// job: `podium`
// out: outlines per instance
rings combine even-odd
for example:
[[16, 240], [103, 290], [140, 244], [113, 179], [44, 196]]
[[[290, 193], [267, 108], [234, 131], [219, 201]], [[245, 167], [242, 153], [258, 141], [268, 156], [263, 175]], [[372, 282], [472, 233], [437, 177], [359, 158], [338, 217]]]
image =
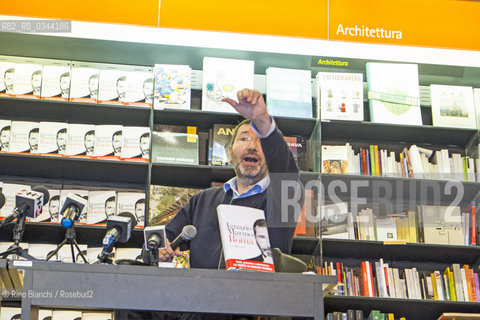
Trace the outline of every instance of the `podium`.
[[9, 261], [10, 267], [24, 270], [24, 281], [22, 305], [22, 319], [37, 319], [39, 307], [79, 309], [114, 309], [239, 314], [313, 317], [317, 320], [323, 319], [323, 295], [322, 288], [324, 284], [336, 283], [336, 277], [304, 274], [254, 272], [196, 269], [166, 269], [146, 266], [112, 265], [91, 265], [20, 261]]

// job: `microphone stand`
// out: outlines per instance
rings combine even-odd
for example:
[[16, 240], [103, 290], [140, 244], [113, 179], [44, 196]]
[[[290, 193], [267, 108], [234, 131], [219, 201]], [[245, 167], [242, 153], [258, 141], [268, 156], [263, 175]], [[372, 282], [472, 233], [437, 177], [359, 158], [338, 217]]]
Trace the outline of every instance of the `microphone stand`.
[[107, 264], [113, 264], [113, 259], [110, 258], [110, 254], [111, 254], [113, 250], [113, 246], [111, 245], [105, 248], [106, 247], [104, 247], [101, 252], [98, 256], [98, 261], [94, 263], [96, 264], [100, 263]]
[[38, 260], [23, 250], [20, 246], [20, 242], [22, 241], [25, 228], [25, 223], [26, 217], [22, 212], [17, 218], [13, 229], [13, 233], [12, 237], [14, 244], [9, 247], [6, 251], [0, 253], [0, 258], [6, 259], [5, 258], [10, 255], [16, 255], [23, 258], [27, 260]]
[[70, 244], [73, 264], [74, 263], [76, 262], [76, 258], [75, 254], [74, 247], [78, 250], [80, 256], [83, 260], [85, 264], [88, 264], [88, 262], [81, 249], [80, 249], [76, 240], [76, 235], [74, 227], [74, 224], [71, 225], [73, 226], [66, 228], [65, 239], [58, 245], [56, 249], [48, 254], [45, 260], [48, 261], [66, 244]]

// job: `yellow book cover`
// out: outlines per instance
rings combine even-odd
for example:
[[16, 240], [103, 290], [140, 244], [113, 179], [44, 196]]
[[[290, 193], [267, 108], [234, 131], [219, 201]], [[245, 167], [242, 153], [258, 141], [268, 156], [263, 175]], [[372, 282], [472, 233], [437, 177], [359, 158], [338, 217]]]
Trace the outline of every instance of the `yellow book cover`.
[[438, 294], [436, 285], [436, 281], [434, 273], [430, 273], [432, 274], [430, 276], [432, 280], [432, 284], [434, 295], [434, 300], [438, 300]]
[[414, 243], [418, 242], [417, 239], [417, 230], [416, 215], [416, 211], [414, 210], [410, 210], [407, 212], [408, 222], [409, 238], [409, 242], [413, 242]]

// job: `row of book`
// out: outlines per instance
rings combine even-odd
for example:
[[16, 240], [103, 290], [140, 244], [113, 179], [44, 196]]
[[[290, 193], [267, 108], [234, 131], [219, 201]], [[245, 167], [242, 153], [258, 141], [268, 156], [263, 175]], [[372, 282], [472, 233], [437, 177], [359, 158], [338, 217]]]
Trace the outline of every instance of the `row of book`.
[[466, 181], [470, 181], [474, 182], [478, 180], [480, 171], [480, 164], [479, 160], [456, 153], [450, 153], [448, 149], [434, 150], [424, 148], [413, 145], [408, 148], [404, 148], [401, 152], [397, 154], [393, 151], [389, 151], [386, 149], [380, 149], [378, 145], [371, 145], [365, 148], [359, 148], [356, 152], [349, 142], [344, 145], [326, 145], [322, 146], [322, 173], [343, 174], [377, 176], [406, 178], [427, 179], [440, 179]]
[[374, 262], [362, 261], [360, 267], [346, 267], [340, 262], [326, 262], [319, 270], [321, 274], [337, 276], [339, 285], [336, 295], [376, 297], [410, 299], [480, 302], [480, 292], [478, 272], [468, 265], [453, 264], [452, 267], [447, 267], [443, 273], [439, 271], [418, 271], [416, 267], [403, 269], [390, 267], [383, 259]]
[[104, 157], [111, 157], [111, 159], [133, 159], [139, 160], [143, 159], [148, 161], [150, 144], [150, 127], [111, 125], [76, 124], [61, 122], [43, 122], [0, 120], [0, 150], [4, 152], [44, 154], [52, 155], [75, 156]]
[[[345, 312], [336, 311], [327, 313], [325, 320], [364, 320], [364, 314], [363, 310], [359, 310], [347, 309], [347, 311]], [[377, 310], [371, 310], [368, 316], [367, 320], [393, 320], [397, 319], [401, 320], [405, 320], [408, 318], [402, 317], [395, 317], [394, 313], [384, 313]]]
[[[135, 217], [137, 222], [137, 226], [144, 226], [145, 214], [145, 192], [118, 192], [114, 190], [91, 191], [84, 189], [68, 189], [48, 188], [49, 194], [49, 201], [43, 206], [41, 214], [35, 218], [28, 220], [34, 222], [61, 222], [62, 217], [59, 213], [69, 193], [73, 193], [89, 201], [82, 211], [79, 223], [86, 224], [94, 224], [105, 223], [108, 218], [123, 212], [131, 212]], [[0, 217], [6, 217], [10, 215], [15, 207], [15, 199], [17, 194], [25, 190], [30, 192], [31, 186], [26, 184], [4, 183], [0, 183], [0, 189], [5, 197], [5, 203], [0, 212]]]
[[[412, 125], [422, 125], [422, 116], [420, 108], [420, 93], [418, 69], [418, 64], [379, 63], [367, 62], [366, 67], [367, 83], [371, 122], [382, 123]], [[319, 72], [316, 77], [318, 86], [318, 94], [317, 107], [320, 111], [321, 120], [338, 120], [363, 121], [363, 73], [343, 73]], [[480, 106], [480, 89], [474, 89], [468, 86], [459, 86], [432, 84], [430, 90], [432, 121], [434, 126], [477, 129], [476, 111]]]
[[479, 245], [479, 235], [480, 230], [477, 225], [476, 203], [472, 201], [463, 213], [459, 206], [445, 206], [419, 205], [416, 210], [409, 210], [395, 214], [375, 215], [371, 208], [362, 209], [355, 212], [349, 211], [347, 202], [341, 202], [321, 206], [321, 219], [320, 226], [322, 238], [332, 238], [358, 240], [365, 240], [389, 242], [401, 241], [415, 243], [455, 245]]
[[[38, 319], [41, 320], [108, 320], [113, 320], [113, 312], [109, 312], [101, 311], [103, 312], [88, 311], [52, 309], [45, 309], [41, 308], [38, 312]], [[21, 308], [9, 307], [2, 307], [0, 311], [0, 320], [21, 320]]]

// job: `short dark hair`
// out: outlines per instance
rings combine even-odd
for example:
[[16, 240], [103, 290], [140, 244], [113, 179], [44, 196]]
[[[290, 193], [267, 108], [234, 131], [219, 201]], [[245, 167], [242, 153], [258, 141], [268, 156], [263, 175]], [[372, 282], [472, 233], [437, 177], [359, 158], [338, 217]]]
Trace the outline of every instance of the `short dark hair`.
[[65, 128], [60, 129], [57, 133], [57, 137], [59, 134], [65, 133], [66, 134], [67, 133], [67, 129]]
[[29, 135], [30, 137], [30, 134], [35, 133], [39, 133], [39, 128], [32, 128], [34, 129], [30, 130]]
[[145, 200], [146, 199], [142, 198], [138, 200], [137, 200], [135, 204], [135, 208], [138, 204], [143, 204], [141, 203], [145, 204]]
[[266, 229], [267, 225], [266, 220], [264, 219], [260, 219], [256, 220], [253, 226], [254, 234], [256, 234], [255, 228], [258, 227], [265, 227]]
[[244, 120], [237, 124], [233, 130], [233, 133], [230, 141], [229, 146], [232, 146], [234, 142], [238, 132], [239, 128], [243, 125], [247, 124], [251, 124], [252, 121], [249, 119], [244, 119]]

